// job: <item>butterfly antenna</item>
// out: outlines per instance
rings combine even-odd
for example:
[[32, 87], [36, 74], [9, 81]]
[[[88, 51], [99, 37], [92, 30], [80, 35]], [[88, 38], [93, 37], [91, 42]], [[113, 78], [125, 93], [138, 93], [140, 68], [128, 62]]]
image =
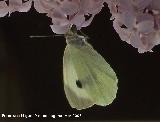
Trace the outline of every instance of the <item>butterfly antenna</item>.
[[56, 37], [63, 37], [65, 35], [61, 34], [58, 34], [54, 35], [47, 35], [49, 36], [45, 35], [47, 36], [43, 35], [45, 36], [37, 35], [31, 35], [28, 37], [33, 38], [40, 38], [53, 37], [53, 38]]

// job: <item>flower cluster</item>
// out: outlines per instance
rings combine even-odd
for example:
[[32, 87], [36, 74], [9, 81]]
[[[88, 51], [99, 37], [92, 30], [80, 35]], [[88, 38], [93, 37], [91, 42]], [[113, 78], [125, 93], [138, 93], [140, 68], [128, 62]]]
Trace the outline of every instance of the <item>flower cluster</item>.
[[142, 53], [147, 51], [151, 51], [151, 50], [155, 45], [160, 44], [160, 1], [158, 0], [106, 0], [110, 9], [110, 11], [112, 14], [112, 15], [111, 19], [114, 20], [113, 23], [113, 25], [118, 34], [119, 34], [120, 38], [138, 49], [139, 52]]
[[[76, 25], [79, 30], [81, 27], [85, 27], [89, 25], [92, 21], [95, 15], [100, 12], [103, 6], [104, 1], [102, 0], [7, 0], [9, 1], [4, 0], [0, 2], [0, 17], [1, 17], [5, 16], [8, 12], [11, 13], [16, 11], [23, 12], [27, 12], [31, 8], [31, 4], [34, 3], [34, 8], [40, 13], [47, 13], [47, 16], [51, 17], [53, 25], [51, 25], [52, 31], [58, 34], [65, 34], [72, 24]], [[8, 5], [7, 3], [8, 1]], [[87, 20], [86, 18], [87, 16]]]
[[0, 17], [2, 17], [9, 13], [10, 14], [13, 12], [17, 11], [21, 12], [25, 12], [29, 11], [29, 10], [31, 7], [31, 2], [33, 1], [29, 1], [25, 2], [27, 1], [22, 2], [22, 0], [4, 0], [0, 1]]
[[152, 51], [151, 50], [155, 45], [160, 44], [160, 1], [158, 0], [4, 0], [0, 2], [0, 17], [2, 17], [9, 13], [10, 14], [16, 11], [22, 12], [26, 12], [30, 10], [32, 3], [35, 9], [40, 13], [46, 13], [47, 16], [52, 18], [52, 25], [50, 25], [53, 31], [58, 34], [63, 34], [67, 32], [70, 27], [74, 24], [79, 30], [81, 27], [85, 27], [89, 25], [92, 21], [95, 15], [101, 11], [101, 10], [105, 1], [108, 5], [112, 14], [113, 25], [116, 31], [119, 35], [122, 40], [139, 49], [137, 50], [141, 53], [148, 51]]

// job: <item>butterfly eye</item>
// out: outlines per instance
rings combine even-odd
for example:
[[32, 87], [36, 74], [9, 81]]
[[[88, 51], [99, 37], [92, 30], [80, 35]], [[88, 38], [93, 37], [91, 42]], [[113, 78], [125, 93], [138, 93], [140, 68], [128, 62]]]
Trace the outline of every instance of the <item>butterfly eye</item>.
[[76, 84], [78, 88], [82, 88], [82, 85], [80, 80], [76, 80]]

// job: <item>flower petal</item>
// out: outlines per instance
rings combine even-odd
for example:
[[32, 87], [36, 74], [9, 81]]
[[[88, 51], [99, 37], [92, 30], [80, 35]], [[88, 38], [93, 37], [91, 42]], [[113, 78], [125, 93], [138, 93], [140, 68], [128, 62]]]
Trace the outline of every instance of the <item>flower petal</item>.
[[70, 25], [61, 26], [55, 25], [50, 25], [51, 28], [54, 33], [59, 34], [65, 34], [69, 29]]
[[0, 17], [4, 17], [9, 11], [9, 7], [7, 5], [5, 1], [0, 1]]

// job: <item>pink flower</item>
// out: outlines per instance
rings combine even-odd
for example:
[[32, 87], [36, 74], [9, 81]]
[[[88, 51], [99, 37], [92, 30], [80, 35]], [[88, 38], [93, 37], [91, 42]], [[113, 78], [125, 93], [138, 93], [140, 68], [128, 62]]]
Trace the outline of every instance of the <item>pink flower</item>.
[[[52, 18], [53, 25], [51, 25], [53, 32], [61, 34], [66, 33], [68, 29], [69, 29], [72, 24], [76, 25], [79, 30], [81, 27], [85, 27], [89, 25], [93, 19], [96, 14], [101, 11], [101, 10], [103, 6], [103, 0], [56, 0], [52, 1], [44, 0], [34, 0], [34, 5], [37, 11], [41, 13], [47, 13], [47, 17], [48, 16]], [[87, 21], [85, 16], [87, 16], [88, 15], [89, 15], [91, 16]]]
[[0, 17], [4, 17], [9, 11], [9, 7], [7, 5], [5, 1], [0, 1]]
[[9, 5], [7, 5], [6, 1], [8, 0], [2, 0], [4, 1], [0, 1], [0, 17], [4, 17], [6, 14], [10, 13], [11, 15], [11, 13], [16, 11], [21, 12], [28, 12], [31, 7], [32, 0], [31, 2], [31, 0], [24, 2], [21, 1], [23, 0], [9, 0]]
[[[1, 1], [0, 2], [0, 17], [2, 17], [6, 15], [8, 13], [12, 14], [11, 13], [16, 11], [23, 12], [28, 12], [31, 7], [32, 3], [34, 3], [34, 6], [38, 13], [47, 13], [47, 16], [51, 17], [53, 25], [51, 25], [52, 31], [58, 34], [63, 34], [67, 32], [67, 31], [73, 24], [77, 26], [78, 29], [81, 29], [81, 27], [85, 27], [89, 25], [92, 21], [95, 15], [100, 12], [103, 6], [104, 0], [25, 0], [25, 2], [22, 2], [22, 0], [9, 0], [9, 5], [7, 5], [5, 0]], [[90, 18], [86, 20], [86, 16], [90, 16]]]
[[110, 11], [112, 14], [113, 25], [118, 34], [119, 34], [120, 38], [138, 49], [139, 52], [142, 53], [147, 51], [151, 51], [151, 50], [155, 45], [160, 44], [160, 9], [159, 4], [160, 6], [160, 1], [156, 0], [111, 0], [113, 1], [106, 0], [110, 9]]

